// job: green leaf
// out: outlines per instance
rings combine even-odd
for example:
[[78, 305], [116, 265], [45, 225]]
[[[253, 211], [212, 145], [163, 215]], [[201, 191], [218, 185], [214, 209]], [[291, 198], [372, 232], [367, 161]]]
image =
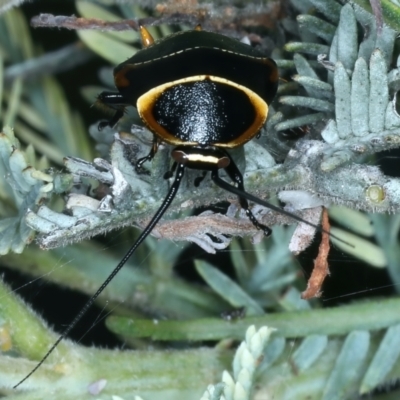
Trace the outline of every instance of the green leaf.
[[292, 360], [298, 371], [303, 371], [311, 367], [316, 360], [318, 359], [325, 349], [328, 343], [328, 338], [324, 335], [310, 335], [304, 339], [299, 347], [295, 351], [292, 356]]
[[368, 68], [367, 64], [364, 58], [361, 57], [356, 61], [352, 77], [351, 98], [351, 103], [352, 129], [355, 136], [361, 137], [365, 135], [369, 132], [369, 116], [370, 80]]
[[23, 89], [23, 84], [22, 79], [18, 78], [13, 82], [8, 107], [5, 113], [3, 122], [4, 126], [12, 126], [15, 124], [15, 120], [18, 112], [19, 104], [22, 95]]
[[343, 230], [339, 228], [331, 227], [331, 233], [336, 236], [340, 238], [344, 241], [353, 245], [353, 247], [351, 247], [342, 242], [335, 239], [335, 237], [331, 237], [331, 240], [337, 247], [359, 259], [364, 261], [370, 265], [375, 267], [382, 268], [387, 265], [387, 259], [384, 252], [381, 247], [378, 246], [368, 240], [365, 239]]
[[333, 219], [347, 228], [361, 235], [369, 237], [373, 236], [374, 232], [373, 226], [371, 221], [365, 213], [342, 206], [335, 206], [337, 205], [329, 207], [329, 216]]
[[[43, 173], [41, 174], [27, 163], [27, 158], [24, 152], [19, 149], [19, 143], [14, 136], [13, 131], [6, 126], [0, 136], [0, 169], [5, 176], [7, 176], [7, 181], [3, 182], [2, 198], [4, 210], [11, 203], [16, 209], [11, 212], [6, 213], [6, 218], [0, 219], [0, 254], [5, 255], [11, 250], [18, 253], [22, 252], [24, 246], [32, 240], [34, 236], [34, 231], [25, 224], [25, 215], [27, 211], [37, 209], [39, 203], [49, 195], [43, 189], [46, 184], [41, 178], [52, 179], [49, 175]], [[30, 150], [28, 157], [32, 159], [32, 154]]]
[[352, 133], [351, 126], [351, 116], [350, 112], [351, 108], [350, 97], [351, 88], [350, 79], [346, 70], [343, 64], [340, 61], [335, 64], [334, 83], [334, 89], [336, 98], [335, 105], [335, 111], [337, 127], [340, 139], [345, 139]]
[[[78, 11], [82, 16], [89, 19], [94, 18], [104, 21], [109, 21], [114, 22], [122, 20], [120, 16], [109, 11], [95, 3], [87, 1], [76, 1], [75, 3]], [[130, 43], [139, 40], [140, 36], [138, 32], [132, 29], [133, 30], [119, 31], [114, 31], [110, 30], [106, 33], [111, 37], [119, 41]]]
[[268, 314], [260, 316], [248, 317], [231, 322], [216, 318], [209, 318], [185, 321], [163, 320], [133, 320], [129, 318], [117, 317], [111, 317], [107, 319], [107, 326], [116, 333], [131, 337], [151, 338], [155, 340], [167, 341], [172, 340], [219, 340], [227, 338], [241, 338], [249, 325], [255, 325], [256, 327], [269, 326], [277, 329], [275, 335], [289, 338], [305, 337], [312, 334], [323, 335], [344, 335], [358, 329], [369, 330], [376, 330], [386, 328], [400, 323], [400, 316], [398, 311], [400, 307], [400, 299], [396, 298], [370, 302], [364, 302], [332, 308], [306, 310]]
[[342, 400], [349, 397], [354, 387], [362, 372], [362, 367], [368, 351], [370, 339], [370, 335], [369, 332], [361, 331], [354, 331], [348, 335], [343, 345], [334, 367], [330, 375], [323, 394], [323, 400]]
[[243, 289], [224, 274], [204, 261], [195, 260], [195, 265], [196, 269], [210, 287], [235, 308], [245, 307], [247, 315], [260, 315], [265, 314], [263, 310]]
[[400, 325], [396, 325], [389, 328], [386, 332], [373, 358], [363, 379], [360, 389], [360, 394], [368, 393], [378, 386], [384, 383], [386, 379], [396, 362], [398, 362], [400, 353]]
[[357, 22], [355, 16], [353, 8], [350, 4], [347, 4], [342, 7], [340, 14], [340, 17], [338, 29], [338, 56], [339, 60], [343, 63], [345, 69], [352, 70], [356, 61], [358, 52], [357, 26]]
[[[384, 20], [393, 30], [398, 31], [400, 30], [400, 9], [395, 3], [390, 0], [380, 0], [381, 4]], [[351, 0], [355, 3], [362, 7], [370, 13], [371, 13], [371, 6], [369, 0]]]
[[101, 32], [92, 30], [79, 30], [78, 34], [81, 40], [92, 50], [97, 54], [104, 58], [113, 64], [118, 64], [133, 56], [138, 49], [132, 46], [130, 46], [113, 37], [106, 33]]
[[309, 0], [312, 5], [318, 10], [329, 20], [335, 23], [339, 21], [340, 12], [342, 7], [337, 1], [333, 0], [327, 0], [323, 1], [319, 0]]
[[385, 126], [385, 118], [387, 105], [389, 101], [389, 91], [387, 77], [387, 65], [382, 53], [378, 48], [372, 52], [370, 63], [370, 86], [369, 109], [370, 120], [369, 125], [371, 132], [380, 132], [384, 130]]

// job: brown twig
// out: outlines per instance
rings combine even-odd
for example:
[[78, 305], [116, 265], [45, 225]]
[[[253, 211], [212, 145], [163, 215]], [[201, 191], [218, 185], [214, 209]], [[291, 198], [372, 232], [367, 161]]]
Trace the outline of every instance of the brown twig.
[[199, 22], [197, 18], [193, 16], [180, 13], [173, 13], [158, 18], [150, 17], [135, 19], [125, 19], [117, 21], [106, 21], [94, 18], [83, 18], [72, 16], [58, 16], [50, 14], [41, 14], [32, 18], [30, 23], [34, 27], [52, 27], [63, 28], [71, 30], [86, 30], [117, 31], [138, 30], [140, 25], [149, 26], [165, 24], [176, 24], [185, 23], [195, 25]]
[[[317, 257], [314, 261], [314, 267], [311, 275], [308, 281], [306, 290], [302, 293], [301, 298], [306, 300], [312, 298], [316, 297], [320, 297], [322, 293], [321, 290], [322, 285], [326, 276], [330, 274], [329, 269], [328, 261], [327, 260], [330, 248], [329, 237], [328, 233], [322, 233], [322, 238], [321, 243], [319, 247], [319, 252]], [[324, 231], [329, 232], [330, 228], [328, 213], [325, 208], [322, 215], [322, 228]]]
[[50, 14], [41, 14], [32, 18], [31, 23], [32, 27], [53, 27], [64, 28], [72, 30], [82, 30], [86, 29], [97, 30], [110, 30], [115, 31], [138, 30], [139, 25], [137, 21], [133, 20], [105, 21], [94, 18], [80, 18], [73, 16], [57, 16]]
[[266, 6], [260, 7], [252, 5], [248, 5], [243, 8], [239, 8], [232, 6], [216, 7], [212, 5], [206, 6], [191, 2], [183, 4], [181, 2], [173, 3], [159, 4], [155, 9], [161, 16], [136, 19], [128, 19], [117, 21], [105, 21], [94, 18], [83, 18], [72, 16], [59, 16], [51, 14], [41, 14], [32, 18], [31, 23], [32, 27], [52, 27], [63, 28], [71, 30], [88, 30], [115, 31], [138, 30], [139, 26], [152, 26], [164, 24], [187, 24], [193, 26], [200, 24], [207, 30], [218, 31], [240, 31], [247, 26], [263, 26], [269, 28], [274, 27], [277, 21], [284, 16], [280, 1], [270, 1]]

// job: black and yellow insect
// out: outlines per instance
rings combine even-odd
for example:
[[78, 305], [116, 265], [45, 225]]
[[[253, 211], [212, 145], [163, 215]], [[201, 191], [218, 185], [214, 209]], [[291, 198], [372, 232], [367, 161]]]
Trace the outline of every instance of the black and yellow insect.
[[[175, 174], [175, 179], [160, 207], [140, 236], [112, 273], [87, 303], [32, 372], [14, 387], [19, 385], [35, 372], [60, 342], [72, 329], [152, 230], [168, 208], [176, 195], [186, 168], [210, 172], [212, 180], [216, 185], [238, 196], [240, 204], [253, 224], [267, 235], [272, 232], [268, 227], [258, 222], [249, 208], [248, 200], [290, 216], [298, 221], [320, 228], [302, 219], [250, 194], [245, 191], [242, 174], [227, 150], [243, 145], [256, 136], [266, 121], [270, 104], [276, 94], [279, 78], [276, 63], [256, 49], [232, 38], [198, 29], [177, 33], [155, 42], [147, 30], [141, 26], [143, 49], [114, 69], [114, 78], [118, 92], [101, 92], [97, 101], [115, 112], [110, 121], [99, 123], [99, 129], [116, 124], [123, 115], [127, 105], [136, 107], [143, 122], [155, 134], [150, 154], [136, 162], [138, 168], [154, 157], [161, 141], [175, 146], [171, 154], [174, 164], [172, 170]], [[219, 177], [219, 169], [224, 169], [234, 185]]]

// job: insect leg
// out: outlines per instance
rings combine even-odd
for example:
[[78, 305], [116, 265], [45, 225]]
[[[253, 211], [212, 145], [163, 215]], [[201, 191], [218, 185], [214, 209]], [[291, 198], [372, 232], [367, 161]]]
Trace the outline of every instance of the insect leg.
[[202, 175], [199, 177], [195, 178], [194, 182], [194, 186], [197, 187], [200, 185], [200, 184], [205, 178], [207, 174], [207, 171], [203, 171]]
[[302, 218], [297, 215], [287, 211], [279, 207], [257, 197], [247, 192], [240, 188], [230, 184], [218, 176], [218, 170], [212, 171], [212, 178], [215, 183], [216, 184], [223, 189], [231, 193], [236, 194], [239, 198], [242, 197], [255, 203], [287, 216], [295, 220], [306, 224], [316, 229], [317, 231], [328, 234], [328, 235], [345, 244], [354, 249], [354, 245], [327, 231], [320, 226], [312, 223]]
[[[272, 231], [269, 227], [260, 223], [249, 208], [247, 199], [240, 194], [236, 193], [238, 196], [240, 205], [245, 211], [247, 216], [255, 227], [263, 231], [266, 237], [267, 236], [271, 235]], [[225, 169], [229, 176], [237, 185], [238, 191], [245, 192], [242, 174], [239, 170], [231, 157], [230, 158], [230, 163]], [[219, 186], [225, 188], [220, 182], [227, 183], [218, 176], [218, 169], [212, 171], [212, 178], [215, 183]]]
[[115, 125], [124, 114], [126, 105], [128, 105], [125, 98], [119, 93], [115, 92], [108, 92], [104, 91], [98, 95], [97, 99], [95, 104], [106, 109], [110, 110], [110, 109], [115, 111], [115, 113], [109, 121], [103, 121], [99, 123], [98, 128], [100, 130], [107, 126], [112, 127]]
[[169, 170], [164, 174], [163, 178], [167, 180], [170, 179], [173, 175], [175, 171], [178, 164], [176, 163], [178, 162], [174, 162], [170, 170]]
[[136, 164], [136, 168], [139, 170], [142, 168], [143, 164], [147, 161], [151, 161], [154, 157], [158, 150], [158, 149], [160, 142], [158, 138], [154, 135], [151, 149], [148, 155], [137, 160]]

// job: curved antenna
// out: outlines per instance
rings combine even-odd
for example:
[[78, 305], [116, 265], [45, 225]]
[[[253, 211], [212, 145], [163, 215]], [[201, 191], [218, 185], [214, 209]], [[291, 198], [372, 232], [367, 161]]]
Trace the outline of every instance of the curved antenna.
[[287, 216], [293, 219], [306, 224], [314, 228], [320, 232], [325, 233], [339, 241], [351, 247], [355, 246], [349, 243], [327, 231], [320, 226], [312, 223], [300, 217], [293, 213], [287, 211], [255, 196], [230, 184], [224, 180], [220, 178], [218, 174], [218, 170], [212, 171], [212, 179], [216, 185], [227, 191], [236, 195], [240, 198], [241, 197], [251, 201], [255, 203], [268, 208], [279, 213]]
[[139, 237], [119, 263], [93, 296], [87, 301], [73, 320], [61, 334], [60, 336], [36, 366], [32, 369], [33, 370], [12, 388], [15, 389], [25, 381], [35, 372], [36, 372], [58, 345], [70, 332], [82, 318], [97, 298], [103, 291], [115, 276], [126, 263], [140, 245], [151, 232], [156, 224], [161, 218], [172, 202], [179, 188], [184, 172], [185, 168], [183, 164], [178, 164], [177, 170], [175, 175], [175, 179], [167, 195], [158, 210], [144, 230], [142, 232]]

